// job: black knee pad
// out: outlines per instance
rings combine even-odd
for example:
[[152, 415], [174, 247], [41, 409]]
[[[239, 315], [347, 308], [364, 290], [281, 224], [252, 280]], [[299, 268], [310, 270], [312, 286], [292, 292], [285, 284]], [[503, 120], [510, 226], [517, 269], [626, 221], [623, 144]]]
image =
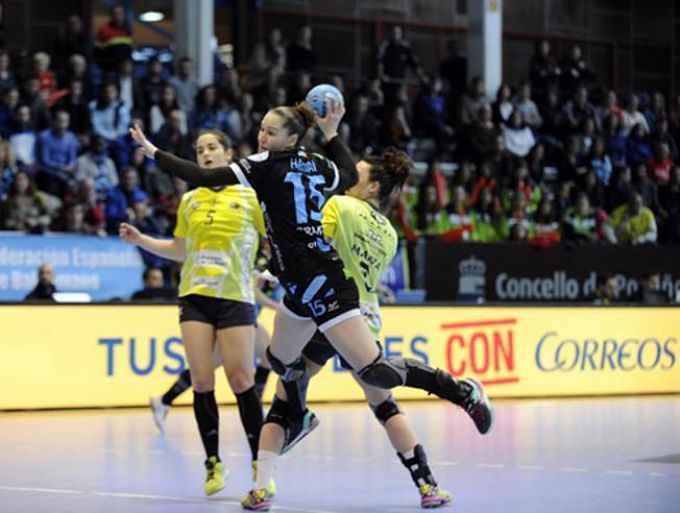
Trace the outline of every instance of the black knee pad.
[[398, 404], [391, 394], [386, 400], [379, 404], [375, 406], [371, 405], [370, 406], [374, 414], [381, 424], [385, 425], [388, 420], [394, 416], [402, 412]]
[[275, 397], [265, 419], [264, 423], [273, 423], [278, 425], [285, 429], [287, 429], [289, 425], [289, 404], [276, 396]]
[[267, 357], [273, 371], [280, 375], [284, 381], [294, 381], [304, 376], [306, 370], [306, 366], [302, 358], [300, 356], [290, 364], [286, 365], [272, 354], [268, 346], [266, 350]]
[[358, 372], [358, 376], [366, 383], [379, 388], [390, 389], [405, 383], [406, 373], [406, 369], [398, 366], [387, 360], [380, 354], [375, 361]]

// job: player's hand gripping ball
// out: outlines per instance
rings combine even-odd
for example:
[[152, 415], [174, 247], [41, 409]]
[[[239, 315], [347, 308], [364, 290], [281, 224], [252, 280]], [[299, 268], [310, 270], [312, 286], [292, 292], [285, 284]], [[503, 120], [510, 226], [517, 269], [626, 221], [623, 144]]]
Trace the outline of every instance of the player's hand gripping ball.
[[325, 105], [325, 99], [328, 98], [334, 99], [344, 104], [344, 99], [342, 94], [335, 86], [328, 84], [321, 84], [314, 87], [307, 93], [306, 100], [313, 110], [321, 117], [325, 117], [326, 112]]

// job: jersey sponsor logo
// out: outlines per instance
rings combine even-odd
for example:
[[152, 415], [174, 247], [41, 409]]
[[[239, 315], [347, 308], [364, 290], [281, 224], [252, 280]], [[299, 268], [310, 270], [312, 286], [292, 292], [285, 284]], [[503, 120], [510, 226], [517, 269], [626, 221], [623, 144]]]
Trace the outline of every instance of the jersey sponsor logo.
[[296, 171], [306, 173], [313, 173], [317, 172], [316, 163], [312, 160], [307, 160], [299, 158], [291, 158], [289, 163], [290, 169]]
[[319, 236], [323, 235], [323, 227], [321, 226], [298, 226], [297, 230], [302, 232], [306, 235], [311, 236]]
[[222, 252], [218, 251], [210, 250], [204, 250], [196, 253], [194, 258], [194, 262], [196, 266], [207, 267], [223, 267], [227, 265], [227, 260], [225, 256]]

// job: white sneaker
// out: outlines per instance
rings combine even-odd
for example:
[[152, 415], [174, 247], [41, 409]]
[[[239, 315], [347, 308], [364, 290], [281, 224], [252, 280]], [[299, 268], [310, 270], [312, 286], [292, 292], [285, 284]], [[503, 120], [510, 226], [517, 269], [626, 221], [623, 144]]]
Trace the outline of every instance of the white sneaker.
[[149, 400], [150, 407], [152, 411], [154, 422], [162, 434], [164, 432], [164, 426], [165, 420], [170, 409], [170, 406], [163, 404], [160, 396], [151, 396]]

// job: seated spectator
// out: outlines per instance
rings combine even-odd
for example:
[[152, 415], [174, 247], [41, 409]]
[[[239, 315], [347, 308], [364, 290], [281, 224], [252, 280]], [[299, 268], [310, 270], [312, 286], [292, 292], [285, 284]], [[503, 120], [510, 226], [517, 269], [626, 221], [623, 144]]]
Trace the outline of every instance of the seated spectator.
[[350, 137], [349, 146], [354, 154], [359, 155], [377, 153], [379, 148], [378, 141], [378, 127], [379, 121], [370, 112], [368, 98], [360, 93], [353, 100], [349, 110], [349, 114], [346, 118], [350, 131]]
[[408, 99], [406, 95], [406, 89], [402, 88], [400, 93], [397, 94], [398, 101], [387, 111], [383, 128], [383, 146], [394, 146], [405, 151], [412, 138], [411, 117], [408, 108]]
[[39, 90], [39, 83], [37, 77], [29, 77], [24, 81], [21, 93], [23, 104], [28, 105], [31, 111], [31, 117], [34, 123], [35, 129], [39, 131], [49, 127], [51, 118], [49, 109]]
[[89, 179], [93, 181], [95, 189], [99, 198], [103, 200], [109, 191], [118, 185], [119, 181], [116, 167], [113, 161], [108, 155], [106, 142], [100, 137], [96, 136], [92, 138], [92, 143], [89, 150], [79, 157], [76, 162], [76, 169], [75, 174], [78, 181]]
[[143, 272], [143, 278], [144, 288], [135, 292], [131, 297], [131, 301], [151, 301], [174, 302], [177, 298], [177, 291], [169, 287], [165, 287], [163, 273], [160, 268], [150, 267]]
[[442, 79], [436, 76], [431, 78], [430, 82], [424, 85], [414, 105], [414, 128], [422, 134], [426, 134], [434, 137], [436, 143], [437, 153], [440, 154], [445, 150], [453, 135], [453, 128], [447, 123], [447, 108], [445, 104], [445, 99], [442, 93]]
[[476, 206], [483, 191], [488, 190], [493, 194], [497, 194], [498, 185], [498, 181], [496, 178], [492, 162], [487, 160], [480, 164], [479, 169], [478, 177], [472, 193], [469, 198], [469, 202], [472, 207]]
[[[148, 203], [148, 197], [139, 197], [133, 199], [132, 209], [132, 214], [129, 219], [130, 224], [134, 226], [144, 234], [158, 238], [162, 237], [166, 234], [163, 225], [153, 214]], [[170, 263], [169, 261], [140, 247], [139, 250], [146, 267], [168, 268]]]
[[102, 91], [98, 100], [93, 100], [89, 105], [93, 131], [94, 134], [102, 138], [108, 145], [113, 146], [117, 139], [127, 134], [130, 121], [130, 110], [122, 101], [118, 99], [118, 90], [116, 85], [112, 83], [107, 83], [102, 87]]
[[186, 119], [182, 111], [178, 109], [174, 109], [169, 114], [167, 119], [163, 124], [154, 139], [157, 146], [161, 149], [172, 153], [182, 158], [189, 160], [193, 159], [193, 150], [191, 140], [188, 136], [186, 130]]
[[531, 243], [538, 247], [547, 247], [560, 241], [560, 227], [552, 201], [545, 196], [540, 202], [537, 209], [533, 224], [533, 229], [530, 238]]
[[36, 188], [34, 183], [25, 171], [19, 171], [16, 175], [6, 201], [3, 205], [4, 211], [4, 229], [20, 231], [33, 234], [43, 234], [52, 223], [44, 196]]
[[615, 115], [610, 115], [606, 118], [603, 136], [605, 143], [606, 151], [612, 162], [612, 165], [616, 167], [625, 167], [627, 164], [627, 141], [620, 126], [618, 119]]
[[580, 141], [577, 136], [572, 135], [567, 138], [562, 151], [557, 160], [558, 173], [560, 181], [577, 181], [582, 180], [586, 173], [588, 168], [580, 153]]
[[4, 95], [9, 90], [17, 86], [13, 71], [12, 70], [9, 53], [6, 49], [0, 49], [0, 95]]
[[76, 204], [80, 205], [83, 211], [83, 220], [87, 234], [103, 237], [107, 235], [105, 228], [105, 215], [103, 201], [99, 199], [94, 183], [92, 179], [87, 178], [78, 182], [74, 193], [71, 199], [67, 204]]
[[557, 169], [552, 159], [547, 156], [545, 146], [542, 144], [536, 144], [533, 148], [528, 157], [527, 163], [529, 170], [531, 180], [536, 183], [554, 183], [557, 178]]
[[[516, 241], [521, 240], [528, 240], [533, 230], [533, 226], [529, 212], [528, 203], [525, 191], [518, 190], [506, 191], [511, 198], [510, 204], [506, 214], [506, 222], [507, 226], [510, 231], [510, 240]], [[517, 225], [521, 225], [522, 230], [518, 233], [516, 229]], [[513, 233], [517, 236], [522, 235], [519, 239], [513, 238]]]
[[535, 144], [535, 139], [533, 133], [530, 128], [523, 123], [522, 117], [518, 110], [514, 110], [511, 115], [508, 125], [501, 125], [501, 130], [505, 141], [505, 145], [509, 152], [515, 156], [523, 158], [527, 156]]
[[50, 96], [57, 88], [57, 80], [52, 70], [50, 69], [51, 59], [50, 55], [44, 52], [38, 52], [33, 56], [34, 71], [34, 75], [38, 82], [38, 91], [43, 101], [47, 101]]
[[657, 227], [655, 218], [653, 212], [648, 208], [643, 206], [641, 194], [634, 192], [629, 199], [628, 203], [616, 208], [609, 219], [609, 225], [611, 226], [613, 234], [613, 242], [621, 244], [630, 244], [634, 245], [645, 244], [655, 244], [657, 240]]
[[606, 94], [605, 101], [603, 105], [596, 109], [596, 116], [595, 118], [598, 130], [601, 131], [605, 130], [607, 119], [613, 115], [620, 125], [623, 121], [624, 110], [619, 106], [616, 92], [612, 90], [608, 90]]
[[527, 82], [520, 87], [515, 103], [515, 108], [519, 111], [522, 116], [523, 122], [532, 129], [537, 130], [541, 128], [543, 121], [536, 104], [532, 99], [531, 94], [532, 94], [531, 87]]
[[627, 140], [627, 162], [632, 166], [642, 163], [646, 164], [648, 161], [652, 153], [651, 147], [644, 126], [641, 124], [636, 124], [631, 130]]
[[149, 124], [149, 113], [153, 105], [157, 105], [161, 100], [163, 93], [163, 89], [166, 84], [163, 78], [163, 66], [157, 57], [150, 57], [146, 63], [146, 71], [139, 80], [139, 91], [141, 95], [141, 104], [135, 106], [145, 123]]
[[13, 153], [9, 142], [0, 140], [0, 201], [4, 200], [8, 195], [15, 178], [17, 171], [17, 169]]
[[185, 113], [189, 113], [193, 108], [196, 96], [200, 88], [198, 81], [193, 75], [193, 62], [191, 58], [187, 57], [183, 57], [179, 61], [177, 68], [177, 74], [169, 78], [169, 82], [174, 88], [177, 94], [177, 102], [181, 110]]
[[667, 293], [664, 293], [661, 289], [661, 280], [660, 273], [656, 272], [652, 272], [645, 275], [640, 282], [638, 290], [631, 298], [632, 302], [639, 304], [651, 306], [662, 306], [670, 304], [670, 301]]
[[[241, 86], [240, 76], [237, 68], [225, 68], [222, 73], [219, 89], [219, 96], [230, 104], [238, 104], [245, 93]], [[282, 76], [282, 72], [280, 68], [276, 68], [276, 76], [280, 78]], [[198, 91], [194, 96], [194, 100], [188, 112], [189, 112], [193, 109]]]
[[559, 142], [567, 132], [567, 120], [566, 115], [560, 101], [559, 92], [555, 89], [549, 90], [545, 100], [540, 107], [540, 114], [543, 121], [538, 139], [554, 147], [559, 146]]
[[53, 296], [57, 291], [55, 284], [54, 269], [51, 263], [44, 263], [39, 266], [37, 274], [37, 283], [35, 287], [24, 299], [24, 301], [39, 302], [54, 302], [55, 300]]
[[482, 188], [479, 197], [476, 205], [474, 216], [473, 228], [470, 239], [477, 242], [494, 242], [507, 240], [509, 234], [505, 218], [499, 200], [489, 188]]
[[667, 244], [680, 244], [680, 166], [674, 166], [670, 174], [670, 178], [668, 183], [659, 187], [658, 191], [660, 207], [659, 221], [660, 229], [660, 240]]
[[61, 76], [59, 80], [60, 86], [60, 90], [55, 93], [53, 97], [57, 101], [61, 100], [68, 92], [63, 89], [68, 89], [69, 84], [74, 81], [80, 81], [83, 86], [83, 95], [89, 100], [92, 95], [92, 78], [88, 66], [86, 58], [81, 54], [74, 54], [69, 57], [68, 66], [65, 71]]
[[496, 96], [496, 100], [492, 104], [492, 118], [494, 123], [498, 125], [504, 124], [508, 124], [511, 115], [515, 109], [511, 100], [512, 96], [512, 91], [509, 84], [504, 83], [499, 86]]
[[19, 90], [16, 88], [9, 88], [2, 93], [2, 98], [0, 104], [0, 136], [7, 138], [11, 134], [16, 110], [19, 106], [20, 98]]
[[478, 120], [473, 123], [469, 129], [468, 136], [467, 154], [473, 161], [478, 162], [488, 159], [493, 158], [497, 152], [497, 139], [500, 134], [493, 123], [491, 107], [485, 103], [480, 109], [476, 117]]
[[614, 208], [626, 202], [634, 189], [632, 181], [632, 172], [630, 167], [625, 167], [615, 170], [606, 195], [606, 202], [605, 207], [608, 212], [612, 211]]
[[452, 191], [451, 200], [445, 208], [446, 213], [446, 217], [441, 227], [442, 231], [439, 234], [442, 240], [447, 241], [470, 240], [473, 233], [475, 216], [468, 206], [467, 194], [464, 188], [460, 187], [454, 187]]
[[59, 227], [61, 229], [57, 230], [72, 234], [89, 235], [92, 233], [85, 221], [85, 208], [79, 203], [71, 203], [65, 207], [63, 218], [63, 225], [55, 227], [55, 231]]
[[109, 190], [106, 197], [106, 205], [105, 210], [107, 226], [107, 232], [112, 235], [118, 233], [118, 229], [121, 222], [126, 222], [134, 217], [133, 206], [135, 203], [147, 201], [148, 195], [139, 186], [139, 179], [136, 169], [129, 167], [121, 169], [121, 185]]
[[564, 214], [562, 221], [562, 227], [563, 239], [568, 242], [579, 244], [587, 244], [597, 242], [600, 238], [598, 231], [598, 225], [597, 214], [591, 207], [588, 197], [585, 193], [581, 192], [577, 196], [574, 206], [567, 209]]
[[566, 118], [567, 128], [573, 133], [577, 132], [584, 124], [587, 118], [594, 118], [595, 112], [593, 105], [589, 102], [588, 95], [588, 91], [585, 87], [581, 86], [576, 89], [576, 91], [572, 99], [565, 104], [564, 109], [565, 116]]
[[594, 170], [597, 181], [605, 187], [609, 185], [611, 177], [613, 171], [613, 167], [610, 159], [606, 152], [606, 146], [603, 138], [597, 138], [592, 147], [590, 153], [590, 168]]
[[77, 137], [81, 146], [88, 146], [90, 142], [90, 136], [92, 127], [88, 102], [83, 93], [83, 81], [75, 80], [69, 83], [68, 94], [58, 101], [53, 108], [55, 112], [60, 111], [64, 111], [69, 114], [70, 124], [70, 129]]
[[650, 174], [653, 180], [658, 184], [664, 185], [667, 184], [670, 178], [670, 172], [674, 164], [670, 157], [670, 150], [667, 144], [661, 143], [654, 148], [654, 153], [650, 157], [648, 163]]
[[571, 48], [568, 56], [562, 60], [560, 64], [562, 88], [567, 93], [575, 91], [577, 88], [588, 85], [595, 79], [595, 75], [586, 62], [582, 55], [581, 47], [575, 43]]
[[588, 197], [590, 204], [595, 208], [600, 209], [604, 207], [605, 203], [605, 188], [603, 184], [599, 182], [596, 173], [593, 169], [589, 169], [583, 177], [582, 183], [578, 184], [578, 190], [586, 194]]
[[134, 62], [130, 59], [123, 59], [118, 65], [117, 73], [113, 76], [110, 75], [105, 77], [105, 81], [113, 83], [117, 86], [119, 93], [119, 100], [128, 108], [130, 112], [143, 112], [146, 107], [141, 86], [140, 80], [134, 76]]
[[37, 135], [34, 128], [34, 123], [30, 108], [25, 104], [17, 107], [13, 121], [12, 126], [11, 134], [9, 138], [10, 145], [20, 167], [33, 168], [36, 163], [36, 151]]
[[534, 54], [532, 55], [529, 66], [529, 74], [532, 86], [540, 94], [545, 94], [549, 90], [557, 86], [562, 73], [555, 57], [551, 52], [549, 40], [543, 39], [536, 41]]
[[63, 197], [75, 184], [76, 161], [78, 148], [78, 141], [74, 133], [69, 130], [70, 119], [68, 113], [64, 111], [57, 111], [54, 116], [52, 128], [39, 133], [37, 146], [38, 152], [38, 162], [40, 166], [40, 170], [37, 176], [37, 182], [42, 190], [58, 197]]
[[481, 121], [480, 116], [486, 112], [481, 109], [489, 104], [485, 95], [485, 85], [483, 79], [479, 77], [474, 77], [471, 83], [467, 94], [463, 96], [462, 100], [460, 116], [460, 123], [466, 126], [474, 125], [476, 122]]
[[209, 85], [201, 89], [198, 94], [195, 107], [191, 115], [190, 126], [190, 130], [194, 131], [198, 131], [202, 129], [213, 129], [223, 131], [233, 138], [233, 131], [230, 122], [229, 112], [221, 102], [217, 95], [217, 90], [215, 86]]
[[598, 137], [595, 123], [593, 118], [587, 118], [584, 122], [578, 134], [577, 134], [580, 140], [580, 145], [581, 155], [584, 157], [589, 157], [594, 141]]
[[644, 163], [640, 163], [633, 168], [634, 174], [634, 189], [642, 196], [643, 205], [651, 209], [656, 214], [659, 210], [658, 186], [657, 183], [649, 178], [649, 171], [647, 165]]
[[434, 184], [431, 183], [424, 186], [420, 195], [419, 201], [416, 206], [417, 222], [417, 230], [425, 236], [432, 237], [439, 236], [448, 230], [448, 214], [447, 210], [439, 206], [437, 190]]
[[627, 107], [623, 114], [623, 121], [622, 128], [625, 136], [629, 135], [636, 125], [641, 125], [644, 135], [649, 134], [650, 129], [646, 119], [639, 109], [639, 99], [637, 95], [631, 94], [629, 98]]
[[153, 135], [157, 134], [163, 125], [169, 121], [170, 114], [173, 112], [181, 119], [180, 129], [183, 134], [187, 134], [187, 125], [185, 113], [180, 110], [177, 100], [177, 95], [173, 86], [169, 84], [165, 84], [162, 88], [161, 92], [161, 96], [158, 102], [151, 106], [149, 115], [150, 121], [149, 131]]
[[661, 92], [655, 91], [652, 96], [651, 103], [644, 109], [643, 114], [647, 120], [647, 124], [650, 129], [656, 126], [658, 120], [667, 118], [666, 109], [666, 103], [665, 98]]
[[612, 275], [598, 275], [596, 279], [596, 288], [594, 292], [594, 298], [593, 305], [609, 305], [615, 301], [616, 281], [615, 277]]
[[668, 118], [658, 118], [654, 127], [651, 137], [652, 144], [664, 144], [668, 145], [670, 159], [677, 163], [680, 162], [680, 154], [678, 151], [678, 146], [675, 140], [670, 133]]

